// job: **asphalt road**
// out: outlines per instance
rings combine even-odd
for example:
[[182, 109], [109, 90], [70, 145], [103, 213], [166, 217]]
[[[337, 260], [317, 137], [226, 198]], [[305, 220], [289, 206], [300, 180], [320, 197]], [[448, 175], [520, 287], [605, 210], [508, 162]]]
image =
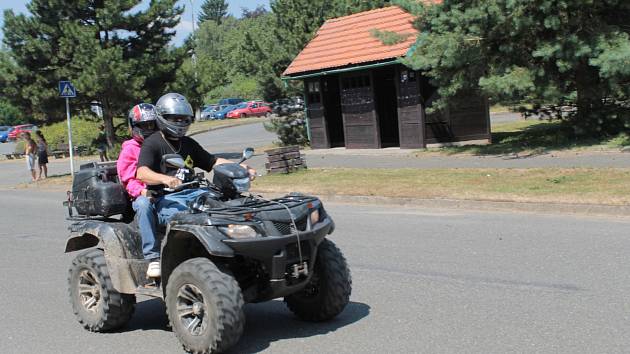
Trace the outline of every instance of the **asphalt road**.
[[[501, 213], [485, 213], [394, 207], [331, 205], [327, 207], [338, 226], [331, 238], [347, 256], [353, 274], [353, 292], [350, 305], [336, 320], [325, 323], [307, 323], [296, 320], [280, 301], [245, 306], [247, 321], [244, 335], [232, 353], [452, 353], [456, 352], [477, 353], [615, 353], [627, 352], [630, 342], [627, 334], [630, 329], [630, 271], [627, 260], [630, 249], [630, 219], [612, 219]], [[0, 353], [176, 353], [182, 350], [167, 326], [163, 306], [159, 300], [141, 299], [135, 315], [127, 327], [116, 333], [96, 334], [83, 330], [73, 317], [66, 292], [67, 269], [74, 255], [63, 254], [67, 223], [60, 203], [64, 193], [29, 189], [2, 191], [2, 212], [0, 216], [0, 268], [2, 272], [0, 291]]]

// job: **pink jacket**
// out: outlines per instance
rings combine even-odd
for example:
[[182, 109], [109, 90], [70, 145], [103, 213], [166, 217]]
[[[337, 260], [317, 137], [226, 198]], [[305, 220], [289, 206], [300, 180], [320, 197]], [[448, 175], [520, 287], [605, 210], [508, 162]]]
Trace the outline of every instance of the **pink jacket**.
[[141, 144], [134, 139], [130, 139], [123, 143], [117, 162], [117, 170], [120, 180], [125, 187], [129, 195], [134, 199], [140, 196], [142, 190], [146, 188], [146, 184], [136, 178], [137, 164], [141, 148]]

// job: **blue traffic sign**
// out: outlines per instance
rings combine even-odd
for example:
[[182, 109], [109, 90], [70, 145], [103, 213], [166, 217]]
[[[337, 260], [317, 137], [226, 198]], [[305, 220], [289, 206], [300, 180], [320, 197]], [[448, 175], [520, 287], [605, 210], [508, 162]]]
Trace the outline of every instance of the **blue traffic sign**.
[[70, 81], [60, 81], [59, 84], [59, 96], [63, 98], [67, 98], [76, 97], [76, 90], [74, 86], [72, 85]]

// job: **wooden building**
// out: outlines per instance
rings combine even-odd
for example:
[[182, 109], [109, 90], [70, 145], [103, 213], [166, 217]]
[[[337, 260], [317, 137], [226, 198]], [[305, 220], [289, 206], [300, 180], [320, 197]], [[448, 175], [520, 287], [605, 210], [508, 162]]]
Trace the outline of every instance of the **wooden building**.
[[[421, 148], [433, 143], [445, 143], [475, 140], [490, 141], [489, 111], [486, 98], [474, 93], [461, 94], [448, 109], [428, 114], [427, 110], [437, 97], [437, 91], [421, 73], [410, 69], [401, 64], [400, 59], [413, 49], [417, 33], [412, 24], [414, 17], [395, 5], [326, 21], [314, 37], [283, 73], [284, 79], [304, 79], [305, 101], [312, 148], [346, 147], [351, 148], [380, 148], [384, 147]], [[394, 44], [386, 45], [377, 37], [378, 33], [392, 35], [393, 31], [397, 40]]]

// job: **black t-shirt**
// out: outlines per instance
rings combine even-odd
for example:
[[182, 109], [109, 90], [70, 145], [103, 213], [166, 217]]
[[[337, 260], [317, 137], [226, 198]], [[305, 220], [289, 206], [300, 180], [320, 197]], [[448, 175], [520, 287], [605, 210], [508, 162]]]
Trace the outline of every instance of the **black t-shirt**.
[[168, 154], [179, 154], [186, 162], [192, 162], [193, 167], [197, 167], [209, 172], [216, 162], [216, 157], [209, 153], [199, 145], [196, 141], [189, 137], [185, 136], [177, 140], [168, 140], [168, 144], [160, 132], [156, 132], [149, 137], [145, 139], [142, 145], [138, 161], [138, 167], [145, 166], [155, 172], [173, 176], [177, 173], [177, 169], [163, 166], [162, 161], [162, 156]]

